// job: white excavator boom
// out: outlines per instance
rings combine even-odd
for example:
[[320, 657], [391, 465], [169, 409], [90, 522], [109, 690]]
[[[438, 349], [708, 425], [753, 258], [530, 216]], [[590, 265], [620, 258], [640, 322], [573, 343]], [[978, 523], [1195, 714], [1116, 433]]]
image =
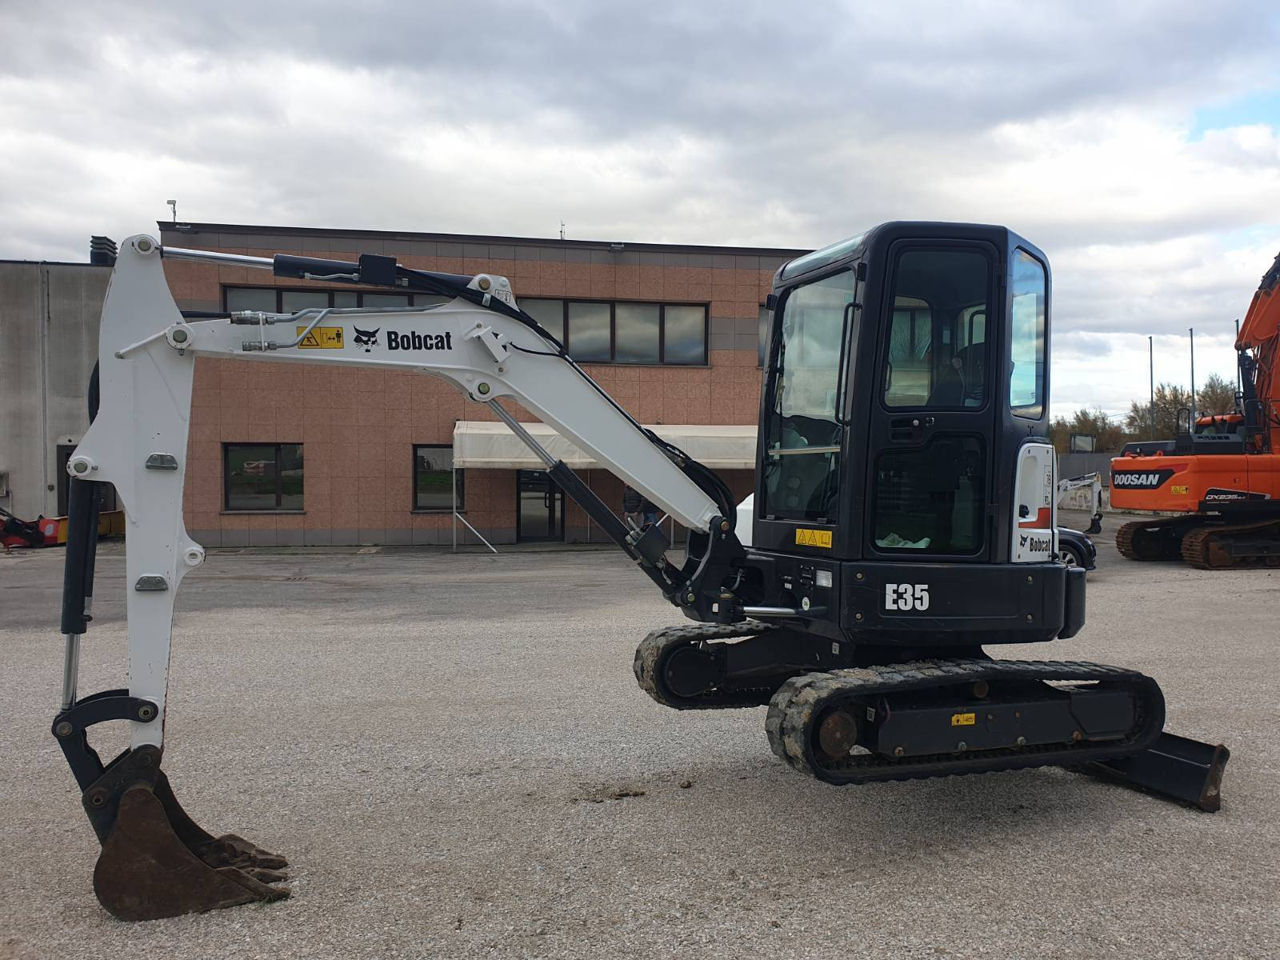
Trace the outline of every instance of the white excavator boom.
[[[272, 259], [163, 248], [150, 236], [134, 236], [121, 245], [101, 319], [96, 416], [91, 385], [91, 425], [67, 463], [72, 482], [63, 620], [66, 649], [62, 703], [52, 729], [82, 789], [87, 812], [104, 846], [94, 881], [101, 902], [119, 918], [145, 919], [282, 896], [283, 860], [233, 836], [214, 838], [186, 817], [160, 771], [175, 594], [185, 574], [204, 560], [204, 551], [185, 531], [182, 508], [195, 362], [198, 356], [415, 370], [450, 381], [473, 401], [486, 405], [544, 461], [550, 474], [671, 599], [695, 619], [740, 619], [744, 612], [722, 588], [730, 557], [740, 555], [727, 488], [708, 471], [641, 426], [577, 366], [553, 337], [519, 309], [506, 278], [490, 275], [463, 277], [406, 270], [387, 257], [362, 257], [359, 266], [283, 255]], [[246, 313], [187, 321], [170, 295], [161, 260], [166, 256], [260, 267], [291, 277], [441, 290], [453, 299], [436, 306], [411, 308], [311, 309], [292, 314]], [[90, 617], [97, 483], [113, 483], [126, 515], [128, 688], [76, 698], [80, 638]], [[510, 396], [691, 531], [704, 549], [675, 562], [659, 524], [626, 525], [563, 464], [552, 457], [500, 403]], [[105, 766], [87, 742], [86, 729], [105, 720], [129, 720], [132, 747]]]
[[[534, 329], [512, 318], [461, 299], [431, 308], [309, 310], [290, 315], [248, 314], [232, 318], [185, 322], [169, 291], [162, 268], [162, 248], [152, 237], [135, 236], [123, 243], [107, 294], [100, 332], [100, 409], [67, 465], [72, 477], [114, 483], [125, 513], [130, 647], [129, 692], [156, 704], [155, 718], [133, 724], [133, 745], [161, 744], [174, 593], [186, 572], [203, 561], [204, 550], [187, 535], [181, 514], [195, 359], [202, 355], [265, 361], [409, 369], [447, 379], [474, 401], [488, 405], [552, 467], [555, 463], [500, 404], [501, 398], [512, 397], [689, 529], [706, 532], [721, 511], [713, 499], [655, 447], [642, 428]], [[472, 283], [515, 306], [506, 278], [481, 274]], [[271, 259], [238, 258], [266, 268]], [[303, 341], [328, 345], [320, 349], [302, 348]], [[198, 257], [199, 251], [182, 251], [186, 258]]]

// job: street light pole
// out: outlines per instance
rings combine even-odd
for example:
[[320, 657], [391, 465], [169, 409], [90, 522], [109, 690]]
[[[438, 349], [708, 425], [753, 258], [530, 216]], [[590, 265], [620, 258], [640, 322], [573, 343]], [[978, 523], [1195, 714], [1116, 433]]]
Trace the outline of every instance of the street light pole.
[[1191, 377], [1190, 418], [1189, 429], [1193, 434], [1196, 418], [1196, 394], [1194, 364], [1194, 328], [1189, 328], [1190, 338], [1190, 371]]
[[[1236, 394], [1238, 403], [1243, 407], [1243, 395], [1242, 372], [1240, 368], [1238, 348], [1233, 343], [1233, 349], [1237, 350], [1236, 376], [1237, 382], [1237, 389]], [[1235, 321], [1236, 345], [1239, 341], [1240, 321], [1238, 317]]]
[[1156, 427], [1154, 397], [1154, 370], [1153, 347], [1153, 336], [1149, 336], [1149, 387], [1150, 391], [1149, 402], [1149, 410], [1152, 432], [1151, 436], [1153, 440], [1156, 439]]

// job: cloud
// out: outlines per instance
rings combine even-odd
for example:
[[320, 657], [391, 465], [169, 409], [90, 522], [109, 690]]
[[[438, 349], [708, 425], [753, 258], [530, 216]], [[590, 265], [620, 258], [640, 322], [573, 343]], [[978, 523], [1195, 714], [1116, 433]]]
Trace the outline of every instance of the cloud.
[[[1148, 335], [1123, 333], [1110, 336], [1106, 342], [1109, 349], [1098, 350], [1088, 334], [1082, 343], [1073, 337], [1055, 336], [1051, 387], [1054, 415], [1069, 416], [1077, 409], [1099, 409], [1116, 419], [1123, 419], [1132, 402], [1147, 403], [1150, 382]], [[1209, 333], [1197, 328], [1195, 338], [1195, 381], [1198, 390], [1214, 372], [1231, 384], [1235, 382], [1234, 327], [1228, 333]], [[1185, 332], [1181, 335], [1165, 335], [1152, 337], [1155, 384], [1172, 383], [1187, 389], [1191, 383], [1190, 336]]]
[[[0, 2], [0, 257], [83, 259], [89, 234], [147, 231], [175, 197], [184, 220], [554, 236], [562, 219], [574, 238], [805, 247], [821, 245], [888, 218], [1005, 222], [1047, 251], [1054, 269], [1056, 342], [1054, 404], [1124, 409], [1128, 395], [1145, 391], [1145, 336], [1177, 337], [1189, 326], [1216, 332], [1240, 314], [1280, 243], [1280, 137], [1277, 17], [1269, 3], [1134, 2], [1106, 9], [1074, 3], [972, 2], [829, 5], [800, 14], [761, 2], [621, 5], [575, 0], [453, 4], [227, 3], [56, 4], [39, 9]], [[1115, 362], [1105, 391], [1090, 370]]]

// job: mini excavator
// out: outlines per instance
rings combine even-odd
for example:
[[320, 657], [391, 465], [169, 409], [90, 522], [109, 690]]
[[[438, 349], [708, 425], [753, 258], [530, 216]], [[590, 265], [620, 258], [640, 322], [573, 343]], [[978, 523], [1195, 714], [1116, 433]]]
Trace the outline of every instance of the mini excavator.
[[1280, 259], [1278, 254], [1254, 295], [1235, 342], [1241, 387], [1236, 412], [1198, 417], [1193, 425], [1190, 408], [1179, 412], [1176, 439], [1130, 442], [1111, 463], [1111, 505], [1122, 509], [1178, 514], [1128, 522], [1118, 529], [1115, 543], [1122, 556], [1134, 560], [1181, 560], [1202, 570], [1280, 565], [1280, 292]]
[[[1057, 765], [1089, 772], [1209, 810], [1217, 809], [1227, 749], [1164, 733], [1165, 703], [1157, 682], [1131, 669], [1082, 662], [998, 659], [986, 650], [1075, 636], [1085, 620], [1085, 571], [1057, 562], [1055, 458], [1048, 440], [1050, 274], [1044, 253], [1003, 226], [893, 222], [791, 261], [778, 271], [767, 304], [772, 316], [758, 436], [756, 489], [742, 538], [732, 495], [716, 475], [636, 422], [586, 374], [557, 339], [520, 308], [507, 280], [495, 275], [460, 276], [405, 268], [389, 257], [366, 255], [354, 263], [287, 255], [264, 258], [164, 247], [145, 235], [123, 243], [103, 307], [98, 368], [89, 389], [91, 425], [69, 461], [71, 514], [62, 610], [65, 658], [62, 708], [52, 723], [102, 847], [93, 886], [105, 909], [123, 919], [150, 919], [287, 896], [285, 860], [233, 835], [213, 836], [186, 816], [161, 768], [174, 595], [185, 575], [205, 558], [183, 525], [182, 499], [195, 359], [203, 356], [415, 370], [443, 378], [492, 411], [544, 461], [549, 473], [690, 622], [645, 636], [633, 660], [639, 686], [658, 703], [680, 710], [767, 707], [766, 736], [778, 760], [811, 778], [846, 785]], [[440, 305], [182, 316], [161, 269], [165, 257], [264, 268], [284, 277], [421, 291], [446, 298]], [[93, 593], [94, 519], [102, 482], [113, 483], [127, 514], [128, 687], [77, 698], [77, 664]], [[689, 530], [687, 550], [673, 552], [659, 524], [622, 521], [502, 406], [511, 397]], [[130, 723], [130, 748], [105, 764], [88, 743], [89, 728], [112, 719]], [[309, 336], [329, 349], [299, 349]]]

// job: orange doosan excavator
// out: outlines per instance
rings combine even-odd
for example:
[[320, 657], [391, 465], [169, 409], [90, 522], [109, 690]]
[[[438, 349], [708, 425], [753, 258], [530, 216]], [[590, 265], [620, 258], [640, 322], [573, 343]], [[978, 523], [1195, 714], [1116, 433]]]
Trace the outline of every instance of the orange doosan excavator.
[[1204, 569], [1280, 564], [1280, 366], [1277, 361], [1280, 350], [1280, 254], [1256, 291], [1236, 340], [1241, 384], [1236, 413], [1201, 417], [1193, 423], [1189, 410], [1179, 420], [1178, 436], [1173, 440], [1130, 443], [1111, 464], [1111, 505], [1115, 508], [1177, 514], [1127, 523], [1118, 530], [1116, 544], [1122, 555], [1134, 560], [1178, 559]]

